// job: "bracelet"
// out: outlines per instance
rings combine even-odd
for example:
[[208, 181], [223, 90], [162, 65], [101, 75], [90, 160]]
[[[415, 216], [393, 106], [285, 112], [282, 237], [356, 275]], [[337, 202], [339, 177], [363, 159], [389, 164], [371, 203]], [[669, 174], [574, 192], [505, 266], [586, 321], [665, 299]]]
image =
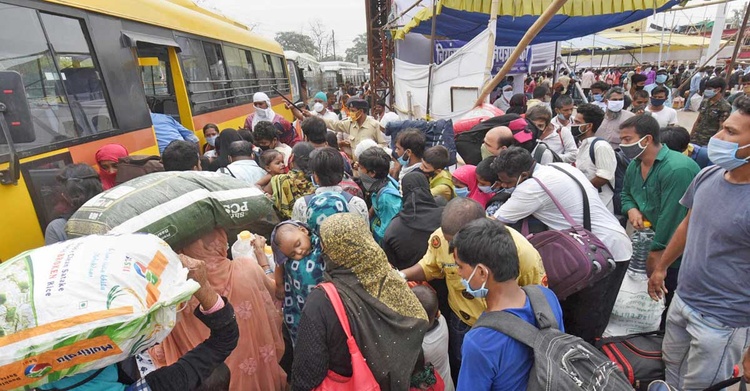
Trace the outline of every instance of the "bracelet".
[[273, 270], [269, 269], [267, 270], [265, 270], [265, 274], [268, 275], [273, 274], [274, 272]]

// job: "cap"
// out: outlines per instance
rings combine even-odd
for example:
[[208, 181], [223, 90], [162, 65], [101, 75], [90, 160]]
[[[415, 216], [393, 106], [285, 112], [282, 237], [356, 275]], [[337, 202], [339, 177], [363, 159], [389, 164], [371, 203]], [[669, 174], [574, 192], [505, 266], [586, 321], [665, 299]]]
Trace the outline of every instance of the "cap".
[[356, 98], [352, 99], [347, 100], [347, 106], [353, 108], [359, 109], [361, 110], [365, 110], [369, 109], [369, 103], [366, 101], [362, 99]]

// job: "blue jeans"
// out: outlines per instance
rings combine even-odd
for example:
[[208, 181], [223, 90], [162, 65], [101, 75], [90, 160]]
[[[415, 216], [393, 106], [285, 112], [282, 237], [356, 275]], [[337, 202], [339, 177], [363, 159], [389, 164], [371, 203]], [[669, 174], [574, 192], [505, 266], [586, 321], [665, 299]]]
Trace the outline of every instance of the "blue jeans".
[[662, 347], [664, 360], [666, 367], [666, 380], [669, 385], [683, 391], [703, 390], [714, 384], [732, 377], [734, 366], [740, 362], [744, 351], [750, 343], [750, 327], [736, 328], [727, 327], [711, 316], [700, 313], [685, 303], [676, 293], [668, 310], [666, 329]]
[[691, 98], [699, 91], [690, 91], [689, 95], [685, 102], [684, 110], [691, 110], [696, 111], [699, 109], [697, 108], [690, 108], [690, 98]]
[[471, 326], [462, 321], [452, 310], [448, 318], [449, 338], [449, 360], [454, 384], [458, 384], [458, 375], [460, 370], [462, 358], [461, 353], [462, 344], [466, 333], [471, 330]]

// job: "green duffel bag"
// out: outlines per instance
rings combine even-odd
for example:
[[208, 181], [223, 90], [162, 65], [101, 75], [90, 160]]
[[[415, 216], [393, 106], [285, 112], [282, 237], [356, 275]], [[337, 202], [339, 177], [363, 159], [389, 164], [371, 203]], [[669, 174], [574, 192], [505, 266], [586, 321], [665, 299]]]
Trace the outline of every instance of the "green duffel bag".
[[133, 179], [106, 191], [89, 200], [70, 217], [65, 230], [71, 239], [91, 234], [151, 233], [166, 241], [172, 248], [179, 249], [218, 227], [226, 229], [246, 229], [258, 221], [274, 215], [272, 203], [259, 188], [250, 186], [244, 181], [214, 172], [187, 171], [183, 172], [157, 172]]

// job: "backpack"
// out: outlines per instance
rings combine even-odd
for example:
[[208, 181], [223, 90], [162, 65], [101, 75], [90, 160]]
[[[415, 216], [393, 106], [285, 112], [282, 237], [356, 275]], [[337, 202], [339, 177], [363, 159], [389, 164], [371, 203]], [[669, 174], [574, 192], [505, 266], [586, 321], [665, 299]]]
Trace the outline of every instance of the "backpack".
[[457, 152], [453, 124], [452, 120], [445, 120], [441, 119], [436, 121], [411, 120], [399, 121], [392, 121], [387, 124], [385, 128], [385, 134], [391, 137], [391, 143], [390, 148], [395, 150], [395, 144], [399, 133], [404, 130], [411, 128], [415, 128], [421, 131], [425, 136], [426, 141], [425, 145], [425, 149], [438, 145], [441, 145], [448, 149], [450, 159], [448, 165], [454, 165], [457, 161], [456, 154]]
[[135, 178], [154, 172], [164, 172], [164, 167], [160, 160], [160, 157], [155, 155], [133, 155], [124, 157], [118, 159], [117, 172], [115, 182], [116, 186]]
[[477, 124], [469, 130], [460, 133], [455, 136], [455, 148], [466, 164], [476, 165], [482, 160], [481, 155], [481, 147], [486, 133], [491, 129], [498, 126], [508, 126], [510, 122], [522, 117], [516, 114], [507, 114], [488, 119]]
[[546, 143], [539, 141], [533, 151], [533, 157], [534, 161], [540, 164], [544, 155], [547, 150], [552, 154], [553, 160], [552, 158], [552, 163], [562, 163], [563, 161], [561, 157], [556, 153], [549, 148]]
[[562, 300], [584, 288], [596, 283], [614, 270], [616, 266], [614, 259], [605, 245], [592, 233], [589, 201], [585, 189], [576, 178], [565, 170], [554, 165], [549, 165], [553, 168], [562, 172], [574, 180], [580, 189], [583, 199], [583, 226], [574, 221], [552, 193], [538, 178], [532, 177], [549, 196], [571, 227], [564, 230], [550, 230], [535, 234], [529, 234], [528, 219], [523, 222], [522, 233], [540, 254], [548, 277], [550, 289]]
[[532, 285], [522, 287], [528, 297], [537, 322], [538, 328], [514, 315], [503, 311], [484, 312], [472, 328], [482, 327], [489, 328], [505, 334], [514, 339], [532, 348], [534, 353], [534, 363], [530, 371], [528, 384], [526, 389], [532, 391], [550, 390], [625, 391], [633, 391], [632, 387], [625, 376], [616, 365], [603, 354], [580, 338], [560, 331], [559, 326], [545, 295], [539, 286]]
[[[622, 202], [621, 195], [624, 185], [624, 180], [627, 168], [631, 160], [624, 155], [619, 148], [615, 150], [615, 155], [617, 163], [615, 173], [615, 184], [614, 189], [608, 181], [607, 185], [613, 190], [613, 197], [614, 215], [622, 215]], [[593, 164], [596, 165], [595, 153], [594, 147], [598, 141], [607, 141], [599, 137], [595, 137], [591, 144], [589, 151], [589, 156]]]

